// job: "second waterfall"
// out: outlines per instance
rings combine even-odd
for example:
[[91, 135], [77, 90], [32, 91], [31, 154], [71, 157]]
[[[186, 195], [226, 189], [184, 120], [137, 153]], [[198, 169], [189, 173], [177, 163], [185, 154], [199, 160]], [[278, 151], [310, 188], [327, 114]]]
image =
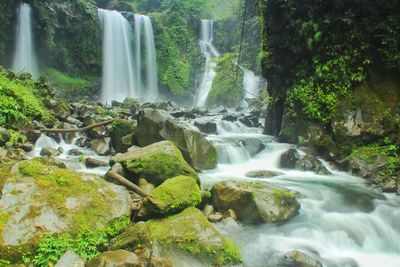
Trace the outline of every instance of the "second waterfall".
[[122, 101], [127, 97], [133, 97], [138, 99], [142, 102], [158, 100], [158, 85], [156, 56], [153, 30], [151, 21], [149, 17], [137, 14], [133, 15], [134, 19], [134, 31], [133, 35], [131, 24], [120, 12], [108, 10], [99, 9], [99, 15], [103, 32], [103, 71], [102, 94], [101, 98], [102, 102], [110, 104], [112, 100]]

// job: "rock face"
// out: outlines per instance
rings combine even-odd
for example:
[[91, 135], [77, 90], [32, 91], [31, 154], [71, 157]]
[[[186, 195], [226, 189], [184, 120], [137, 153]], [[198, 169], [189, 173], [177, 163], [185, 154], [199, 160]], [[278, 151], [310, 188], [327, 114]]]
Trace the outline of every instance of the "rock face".
[[176, 119], [164, 111], [146, 108], [139, 113], [138, 122], [137, 141], [140, 146], [145, 146], [163, 140], [169, 140], [175, 144], [182, 152], [186, 160], [194, 167], [202, 170], [215, 168], [217, 164], [217, 152], [214, 146], [196, 129], [189, 124], [177, 121]]
[[164, 182], [166, 180], [181, 175], [186, 175], [194, 178], [199, 182], [199, 178], [197, 174], [184, 159], [178, 148], [170, 141], [163, 141], [157, 143], [122, 154], [115, 156], [112, 160], [116, 163], [121, 163], [125, 170], [137, 178], [145, 177], [149, 182], [157, 186]]
[[247, 223], [277, 223], [286, 221], [297, 215], [300, 205], [297, 201], [295, 192], [269, 184], [263, 183], [251, 183], [231, 181], [225, 181], [215, 184], [211, 190], [212, 196], [212, 200], [214, 207], [223, 212], [230, 209], [234, 210], [236, 212], [238, 220]]
[[122, 138], [126, 136], [135, 133], [137, 125], [136, 121], [128, 120], [117, 120], [111, 124], [111, 128], [109, 133], [111, 138], [111, 144], [117, 153], [118, 152], [122, 153], [125, 152], [129, 147], [129, 145], [125, 145], [124, 146]]
[[[92, 229], [103, 227], [112, 219], [130, 214], [131, 202], [129, 192], [123, 187], [108, 183], [102, 179], [91, 176], [84, 176], [79, 173], [66, 169], [61, 169], [48, 160], [39, 158], [32, 160], [23, 161], [17, 164], [2, 165], [2, 170], [6, 176], [2, 190], [0, 221], [0, 254], [5, 251], [5, 247], [12, 247], [15, 253], [23, 253], [20, 248], [35, 240], [35, 236], [44, 231], [51, 233], [70, 232], [75, 233], [83, 227], [88, 227]], [[11, 255], [0, 255], [0, 258], [6, 258]]]
[[230, 265], [240, 263], [241, 259], [240, 254], [237, 248], [233, 243], [222, 236], [208, 221], [201, 211], [193, 207], [189, 207], [180, 213], [162, 220], [152, 220], [145, 223], [139, 223], [128, 228], [124, 233], [112, 240], [110, 244], [112, 249], [122, 248], [131, 249], [135, 247], [138, 243], [151, 248], [153, 252], [151, 257], [158, 257], [167, 259], [173, 266], [195, 266], [200, 265], [204, 266], [223, 265]]
[[142, 210], [138, 213], [143, 217], [151, 217], [164, 216], [177, 213], [191, 206], [196, 206], [201, 203], [201, 190], [194, 178], [186, 176], [179, 176], [167, 180], [155, 189], [151, 191], [149, 197], [144, 200]]
[[111, 251], [105, 252], [99, 255], [95, 258], [89, 262], [88, 262], [86, 266], [89, 267], [143, 267], [145, 266], [140, 260], [136, 254], [123, 250], [119, 250], [115, 251]]

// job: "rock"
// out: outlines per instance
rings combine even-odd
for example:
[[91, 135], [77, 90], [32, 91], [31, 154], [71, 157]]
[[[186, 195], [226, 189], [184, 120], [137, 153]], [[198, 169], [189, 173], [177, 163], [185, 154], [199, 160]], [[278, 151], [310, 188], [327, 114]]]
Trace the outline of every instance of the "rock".
[[320, 161], [315, 157], [309, 154], [307, 154], [303, 156], [296, 162], [295, 168], [299, 170], [306, 171], [312, 171], [318, 174], [330, 174], [329, 170], [323, 165], [321, 161]]
[[55, 266], [56, 267], [85, 267], [85, 261], [78, 255], [74, 252], [70, 250], [69, 250], [61, 257]]
[[214, 108], [210, 110], [210, 113], [217, 114], [221, 114], [226, 113], [228, 112], [225, 107], [221, 106]]
[[134, 134], [130, 134], [128, 135], [127, 135], [121, 138], [121, 144], [126, 148], [128, 148], [122, 152], [124, 152], [133, 146], [134, 146], [135, 137]]
[[222, 220], [223, 218], [222, 214], [218, 212], [214, 213], [213, 213], [208, 216], [208, 220], [211, 222], [218, 222]]
[[190, 111], [182, 110], [180, 111], [170, 112], [170, 115], [176, 118], [182, 118], [191, 119], [195, 119], [196, 117], [197, 116]]
[[255, 171], [250, 171], [245, 174], [246, 177], [255, 178], [269, 178], [283, 174], [281, 173], [276, 171], [264, 170], [253, 170]]
[[166, 102], [161, 102], [147, 103], [143, 105], [143, 107], [156, 109], [158, 110], [169, 111], [167, 112], [179, 111], [180, 109], [180, 108], [175, 102], [171, 101], [164, 101]]
[[6, 150], [6, 152], [5, 156], [10, 159], [17, 160], [22, 160], [27, 159], [27, 157], [25, 153], [22, 149], [18, 148], [10, 148]]
[[[73, 132], [68, 132], [70, 133], [62, 133], [62, 138], [67, 142], [65, 143], [71, 144], [77, 136], [77, 133]], [[64, 122], [61, 124], [61, 128], [64, 129], [76, 129], [77, 127], [78, 126], [74, 125], [68, 123]]]
[[216, 134], [217, 132], [217, 127], [216, 123], [207, 121], [206, 122], [196, 121], [195, 120], [194, 126], [196, 127], [202, 132], [206, 134]]
[[126, 151], [127, 149], [133, 145], [134, 144], [130, 142], [128, 143], [123, 141], [122, 138], [128, 135], [133, 134], [134, 134], [137, 128], [137, 122], [135, 121], [118, 119], [111, 124], [111, 128], [109, 132], [111, 139], [111, 144], [115, 150], [117, 152], [122, 153]]
[[149, 267], [174, 267], [170, 261], [168, 259], [156, 257], [152, 257], [149, 263]]
[[228, 209], [230, 210], [225, 211], [223, 215], [223, 218], [233, 218], [231, 219], [237, 220], [237, 217], [236, 212], [232, 209]]
[[79, 156], [83, 155], [83, 152], [76, 148], [69, 150], [68, 154], [72, 156]]
[[22, 149], [26, 152], [30, 152], [34, 150], [34, 145], [31, 143], [25, 143], [21, 145], [21, 149]]
[[88, 262], [86, 266], [89, 267], [145, 267], [144, 263], [142, 263], [136, 254], [123, 250], [118, 250], [116, 251], [111, 251], [105, 252], [97, 256], [92, 260]]
[[249, 152], [250, 156], [253, 157], [265, 149], [265, 146], [261, 140], [254, 138], [250, 138], [248, 139], [244, 139], [240, 141], [243, 145], [245, 149]]
[[83, 122], [82, 122], [79, 120], [73, 117], [69, 116], [63, 121], [71, 125], [73, 125], [79, 128], [83, 126]]
[[104, 138], [95, 139], [90, 142], [90, 146], [93, 151], [99, 155], [107, 155], [110, 151], [110, 144], [111, 138], [107, 137], [102, 137]]
[[206, 205], [203, 210], [204, 215], [208, 218], [208, 216], [212, 214], [214, 211], [214, 207], [211, 205]]
[[122, 104], [122, 107], [125, 108], [129, 109], [131, 114], [133, 115], [137, 113], [137, 112], [140, 108], [140, 104], [137, 99], [131, 98], [125, 98]]
[[281, 168], [290, 169], [295, 169], [296, 166], [296, 162], [300, 159], [300, 155], [296, 149], [292, 148], [290, 148], [280, 156], [280, 166]]
[[61, 154], [60, 151], [52, 147], [43, 147], [40, 152], [40, 155], [43, 156], [52, 157], [56, 157]]
[[197, 174], [184, 159], [181, 152], [179, 150], [171, 141], [165, 141], [153, 144], [146, 147], [142, 148], [122, 154], [114, 156], [111, 160], [116, 163], [121, 163], [125, 170], [129, 171], [136, 178], [146, 177], [149, 182], [157, 186], [161, 184], [167, 179], [182, 175], [190, 176], [194, 178], [199, 182], [199, 179]]
[[284, 258], [290, 260], [292, 265], [289, 266], [308, 267], [323, 267], [323, 265], [318, 261], [311, 256], [303, 252], [294, 250], [295, 251], [290, 251], [284, 254]]
[[179, 176], [167, 180], [153, 190], [148, 197], [144, 199], [142, 208], [138, 213], [139, 218], [150, 218], [175, 214], [191, 206], [196, 206], [201, 203], [201, 190], [194, 178], [186, 176]]
[[[101, 138], [104, 136], [106, 129], [106, 127], [104, 126], [100, 126], [92, 128], [91, 128], [86, 131], [89, 137], [94, 138]], [[86, 117], [83, 119], [84, 127], [89, 126], [100, 122], [93, 116], [89, 116], [91, 117]]]
[[265, 183], [252, 183], [229, 181], [215, 183], [211, 190], [213, 206], [220, 211], [224, 212], [230, 209], [234, 210], [237, 215], [238, 220], [247, 223], [277, 223], [286, 221], [297, 215], [300, 205], [296, 199], [296, 193], [274, 185]]
[[31, 130], [29, 131], [28, 131], [24, 133], [27, 138], [27, 141], [30, 142], [35, 143], [40, 137], [42, 133], [41, 134], [40, 130]]
[[163, 140], [170, 140], [181, 150], [185, 158], [192, 167], [203, 170], [215, 168], [217, 164], [217, 152], [215, 148], [200, 132], [193, 128], [190, 124], [179, 122], [167, 113], [163, 111], [146, 108], [139, 113], [138, 122], [137, 140], [140, 146], [144, 146]]
[[103, 167], [109, 167], [108, 162], [103, 162], [105, 161], [99, 160], [91, 157], [87, 157], [85, 161], [85, 165], [90, 168]]
[[155, 187], [153, 184], [149, 183], [146, 179], [142, 178], [140, 178], [138, 182], [139, 187], [147, 194], [149, 195], [151, 192]]
[[65, 120], [65, 118], [66, 118], [70, 115], [70, 111], [68, 106], [66, 102], [62, 101], [58, 101], [55, 107], [52, 107], [53, 111], [57, 118], [61, 120]]
[[[0, 254], [7, 247], [11, 247], [15, 253], [21, 253], [25, 251], [25, 247], [35, 242], [37, 236], [41, 235], [44, 231], [51, 234], [64, 232], [77, 233], [80, 229], [85, 228], [94, 230], [105, 227], [111, 220], [130, 214], [132, 204], [128, 190], [123, 187], [108, 183], [101, 178], [94, 176], [86, 175], [66, 169], [56, 167], [56, 162], [52, 163], [48, 159], [38, 158], [36, 159], [23, 161], [16, 164], [2, 165], [1, 167], [5, 178], [0, 203], [2, 208], [0, 214], [2, 218], [0, 232], [2, 239], [0, 246]], [[10, 256], [12, 261], [16, 258], [15, 254]], [[4, 255], [0, 255], [1, 259], [7, 259]]]
[[[76, 108], [76, 112], [80, 118], [84, 119], [88, 117], [91, 117], [95, 115], [95, 108], [93, 106], [84, 104], [79, 104], [77, 103], [75, 107]], [[85, 126], [87, 126], [86, 124]]]
[[227, 114], [223, 116], [222, 119], [223, 120], [233, 122], [237, 121], [238, 118], [237, 115], [233, 114]]
[[7, 142], [8, 142], [10, 138], [10, 134], [9, 130], [3, 127], [0, 127], [0, 140], [2, 143]]
[[128, 226], [123, 233], [114, 238], [109, 242], [108, 249], [110, 250], [125, 249], [129, 250], [137, 246], [137, 244], [141, 244], [143, 246], [151, 248], [151, 242], [150, 231], [148, 223], [142, 221], [132, 225]]

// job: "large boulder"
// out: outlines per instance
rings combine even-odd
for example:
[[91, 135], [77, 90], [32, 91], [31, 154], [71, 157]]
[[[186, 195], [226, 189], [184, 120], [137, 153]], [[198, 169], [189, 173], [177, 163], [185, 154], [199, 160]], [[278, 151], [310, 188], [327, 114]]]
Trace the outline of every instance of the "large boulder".
[[56, 267], [85, 267], [85, 261], [78, 255], [74, 252], [70, 250], [69, 250], [61, 257], [55, 266]]
[[103, 137], [101, 138], [95, 139], [90, 142], [90, 145], [91, 149], [99, 155], [106, 155], [110, 153], [110, 144], [111, 138], [107, 137]]
[[144, 146], [163, 140], [170, 140], [181, 150], [185, 158], [194, 168], [203, 170], [215, 168], [217, 164], [217, 152], [214, 146], [206, 139], [204, 135], [191, 125], [187, 123], [177, 121], [176, 119], [164, 111], [146, 108], [139, 113], [138, 122], [137, 141], [140, 146]]
[[46, 159], [39, 158], [23, 161], [16, 164], [1, 165], [3, 186], [2, 190], [0, 218], [0, 259], [17, 259], [24, 253], [26, 248], [36, 241], [36, 237], [44, 231], [51, 233], [58, 233], [65, 232], [76, 233], [83, 228], [97, 229], [105, 227], [112, 219], [130, 214], [132, 204], [129, 193], [124, 187], [109, 183], [98, 177], [85, 175], [66, 169], [57, 167], [59, 163]]
[[152, 248], [152, 257], [163, 258], [167, 259], [173, 266], [213, 266], [230, 265], [240, 263], [241, 259], [238, 248], [230, 241], [223, 237], [208, 221], [201, 211], [193, 207], [189, 207], [180, 213], [176, 215], [160, 220], [151, 220], [146, 223], [142, 222], [127, 228], [125, 232], [113, 239], [110, 243], [110, 248], [115, 249], [121, 248], [128, 249], [132, 249], [136, 248], [138, 244]]
[[142, 263], [138, 256], [134, 253], [123, 250], [119, 250], [115, 251], [108, 251], [101, 254], [96, 257], [92, 260], [88, 262], [86, 266], [89, 267], [143, 267], [147, 266], [143, 263]]
[[184, 159], [181, 152], [179, 150], [171, 141], [162, 141], [143, 148], [139, 148], [126, 153], [117, 155], [111, 159], [116, 163], [121, 163], [125, 170], [129, 172], [135, 178], [146, 178], [151, 183], [157, 186], [161, 184], [167, 179], [182, 175], [190, 176], [194, 178], [199, 182], [199, 178], [197, 174]]
[[115, 121], [111, 124], [111, 128], [109, 132], [111, 139], [111, 144], [115, 151], [121, 153], [126, 151], [130, 146], [128, 145], [129, 146], [124, 145], [122, 138], [126, 136], [135, 133], [137, 126], [137, 122], [132, 120], [124, 120], [120, 119]]
[[191, 206], [198, 206], [201, 202], [201, 190], [194, 178], [186, 176], [179, 176], [167, 180], [159, 186], [151, 191], [150, 195], [144, 200], [142, 208], [139, 212], [140, 217], [151, 218], [151, 217], [164, 216], [177, 213]]
[[224, 181], [214, 184], [211, 190], [213, 205], [220, 211], [224, 212], [230, 209], [234, 210], [236, 212], [238, 220], [247, 223], [277, 223], [286, 221], [297, 215], [300, 205], [297, 200], [295, 192], [270, 184], [264, 183], [228, 181]]

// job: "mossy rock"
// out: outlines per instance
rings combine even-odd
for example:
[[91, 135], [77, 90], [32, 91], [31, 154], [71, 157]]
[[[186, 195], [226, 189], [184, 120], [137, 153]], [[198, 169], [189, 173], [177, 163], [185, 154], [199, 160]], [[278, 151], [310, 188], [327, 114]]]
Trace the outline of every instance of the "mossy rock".
[[190, 206], [196, 206], [200, 204], [202, 199], [200, 187], [199, 187], [194, 178], [186, 176], [179, 176], [167, 180], [158, 187], [152, 190], [148, 198], [144, 199], [142, 210], [138, 213], [143, 217], [149, 218], [153, 217], [164, 216], [174, 214], [179, 212]]
[[241, 258], [239, 250], [233, 243], [218, 232], [207, 219], [200, 210], [190, 207], [176, 215], [160, 220], [151, 220], [146, 223], [141, 222], [128, 228], [125, 232], [111, 241], [109, 249], [133, 249], [143, 247], [153, 248], [152, 257], [166, 258], [171, 262], [173, 266], [186, 266], [189, 259], [191, 264], [197, 264], [201, 266], [216, 266], [237, 264], [241, 262]]
[[145, 177], [149, 182], [157, 186], [164, 182], [166, 180], [180, 175], [184, 175], [192, 177], [199, 183], [199, 178], [197, 174], [184, 159], [178, 148], [170, 141], [162, 141], [127, 153], [115, 156], [112, 160], [116, 163], [121, 163], [125, 170], [137, 178]]
[[278, 223], [286, 221], [297, 215], [300, 205], [297, 200], [295, 192], [270, 184], [264, 183], [228, 181], [224, 181], [215, 184], [211, 189], [213, 206], [223, 212], [232, 209], [235, 211], [239, 220], [246, 223]]
[[86, 176], [68, 169], [57, 167], [58, 163], [38, 158], [17, 163], [10, 168], [7, 164], [4, 168], [7, 172], [0, 201], [2, 208], [0, 216], [0, 252], [11, 250], [19, 251], [36, 242], [39, 237], [46, 233], [60, 233], [64, 232], [75, 233], [82, 229], [98, 229], [107, 225], [112, 219], [121, 217], [130, 214], [131, 200], [128, 191], [123, 187], [108, 183], [100, 178], [92, 176]]
[[125, 136], [136, 133], [135, 132], [137, 127], [137, 122], [135, 121], [118, 119], [111, 124], [111, 128], [109, 133], [111, 138], [111, 144], [117, 152], [123, 153], [130, 147], [127, 147], [123, 144], [122, 139]]

